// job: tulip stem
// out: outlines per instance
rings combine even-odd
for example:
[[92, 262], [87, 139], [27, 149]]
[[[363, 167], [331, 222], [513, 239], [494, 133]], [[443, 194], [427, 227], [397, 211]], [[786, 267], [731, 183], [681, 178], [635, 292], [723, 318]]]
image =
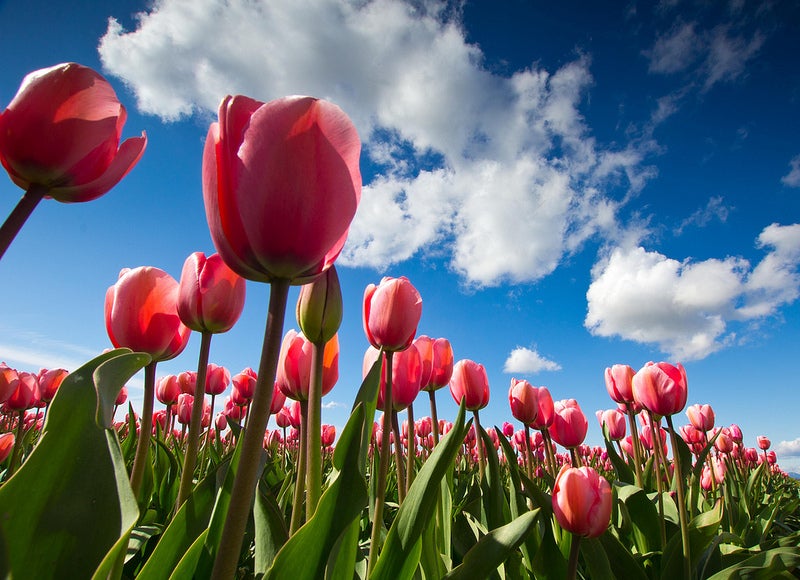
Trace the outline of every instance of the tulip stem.
[[292, 535], [298, 530], [301, 525], [303, 510], [303, 499], [306, 493], [305, 486], [308, 467], [308, 421], [309, 417], [308, 408], [308, 401], [299, 401], [300, 405], [301, 419], [299, 429], [298, 456], [298, 460], [291, 518], [290, 523], [290, 535]]
[[408, 421], [408, 433], [407, 442], [408, 440], [406, 463], [406, 496], [414, 480], [414, 475], [416, 455], [415, 426], [414, 419], [413, 402], [407, 407]]
[[18, 461], [20, 460], [24, 430], [24, 420], [25, 410], [20, 410], [18, 414], [18, 420], [17, 431], [11, 460], [6, 477], [6, 479], [10, 478], [16, 470]]
[[634, 456], [635, 467], [634, 471], [637, 487], [643, 488], [642, 481], [642, 476], [641, 472], [642, 468], [642, 461], [639, 437], [635, 419], [635, 414], [631, 402], [625, 403], [631, 432], [631, 437]]
[[258, 374], [242, 446], [240, 462], [234, 479], [228, 511], [217, 551], [211, 578], [219, 579], [233, 578], [239, 558], [248, 518], [259, 474], [258, 470], [260, 457], [263, 452], [263, 440], [268, 420], [274, 385], [283, 330], [283, 325], [290, 284], [288, 280], [279, 279], [271, 282], [268, 316]]
[[206, 459], [209, 447], [211, 443], [211, 435], [212, 427], [215, 431], [215, 435], [219, 438], [219, 433], [216, 428], [216, 424], [214, 418], [215, 396], [212, 392], [211, 396], [210, 409], [210, 417], [209, 426], [206, 432], [205, 441], [202, 447], [200, 465], [200, 480], [204, 477], [207, 470], [207, 463]]
[[473, 411], [476, 439], [479, 468], [479, 481], [484, 480], [485, 470], [485, 458], [482, 435], [482, 428], [480, 422], [478, 410]]
[[691, 561], [687, 512], [686, 511], [685, 492], [684, 488], [685, 482], [683, 475], [675, 432], [671, 416], [667, 414], [666, 421], [670, 432], [673, 454], [673, 463], [675, 467], [675, 477], [678, 499], [678, 507], [681, 530], [681, 534], [683, 553], [684, 578], [691, 578]]
[[19, 201], [0, 228], [0, 259], [4, 254], [36, 207], [43, 198], [47, 191], [45, 187], [34, 184], [32, 184]]
[[570, 551], [567, 574], [566, 576], [567, 580], [575, 580], [577, 576], [578, 556], [579, 558], [581, 536], [574, 534], [572, 534]]
[[435, 396], [435, 390], [432, 389], [428, 391], [430, 400], [431, 415], [432, 423], [432, 429], [434, 444], [434, 446], [438, 445], [440, 436], [439, 429], [437, 411]]
[[526, 454], [525, 461], [527, 469], [527, 474], [530, 481], [533, 481], [533, 457], [530, 442], [530, 429], [528, 424], [524, 424], [525, 442], [525, 452]]
[[392, 432], [394, 439], [394, 449], [396, 469], [397, 479], [398, 504], [402, 504], [405, 498], [406, 493], [406, 479], [405, 475], [402, 448], [397, 411], [392, 410]]
[[306, 520], [310, 519], [315, 512], [321, 495], [322, 481], [321, 423], [322, 419], [322, 410], [321, 406], [323, 382], [323, 371], [325, 342], [321, 343], [312, 343], [312, 356], [309, 381], [307, 430], [306, 441], [307, 446], [306, 489]]
[[148, 460], [148, 456], [151, 436], [156, 372], [156, 367], [157, 361], [153, 361], [146, 366], [144, 370], [145, 374], [144, 379], [144, 393], [142, 415], [140, 419], [139, 437], [137, 444], [133, 466], [130, 477], [130, 482], [134, 495], [138, 498], [141, 486], [146, 461]]
[[189, 426], [188, 439], [186, 445], [186, 450], [178, 495], [175, 508], [176, 513], [191, 493], [193, 483], [199, 444], [202, 420], [206, 379], [212, 333], [204, 330], [201, 334], [201, 340], [198, 364], [197, 377]]
[[651, 431], [653, 443], [654, 467], [655, 478], [657, 487], [658, 499], [661, 548], [664, 549], [666, 545], [666, 535], [663, 496], [663, 491], [662, 468], [658, 449], [661, 445], [660, 436], [660, 432], [655, 431], [658, 427], [652, 412], [648, 410], [647, 413], [649, 417], [649, 427]]
[[383, 352], [383, 363], [386, 377], [382, 426], [382, 432], [379, 467], [377, 477], [377, 486], [375, 500], [374, 516], [372, 526], [368, 563], [367, 576], [371, 574], [377, 561], [382, 527], [383, 527], [383, 515], [388, 471], [389, 467], [390, 441], [392, 402], [392, 365], [393, 351]]
[[555, 481], [557, 469], [557, 465], [551, 437], [550, 437], [548, 428], [544, 427], [541, 431], [543, 435], [544, 442], [547, 458], [548, 466], [551, 476]]

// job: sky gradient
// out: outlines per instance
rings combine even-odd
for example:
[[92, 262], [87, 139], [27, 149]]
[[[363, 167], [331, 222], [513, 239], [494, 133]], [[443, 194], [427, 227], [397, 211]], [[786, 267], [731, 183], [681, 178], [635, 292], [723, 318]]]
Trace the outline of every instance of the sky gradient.
[[[37, 0], [0, 0], [0, 107], [11, 101], [25, 73], [70, 60], [95, 68], [111, 81], [129, 114], [123, 138], [147, 131], [148, 145], [142, 160], [116, 188], [95, 202], [72, 205], [43, 201], [1, 262], [3, 316], [0, 320], [0, 359], [21, 370], [77, 366], [109, 346], [102, 315], [104, 293], [125, 266], [157, 265], [178, 279], [184, 259], [194, 251], [213, 252], [202, 203], [200, 165], [206, 132], [225, 94], [243, 94], [265, 101], [292, 93], [332, 99], [352, 118], [362, 139], [363, 198], [338, 265], [345, 299], [339, 384], [326, 399], [323, 420], [342, 427], [359, 384], [366, 341], [360, 320], [364, 288], [386, 276], [407, 276], [423, 295], [423, 314], [418, 333], [450, 339], [457, 359], [470, 358], [487, 366], [492, 392], [485, 425], [511, 420], [507, 395], [512, 376], [548, 387], [555, 399], [576, 398], [590, 421], [589, 444], [602, 441], [593, 412], [613, 406], [604, 389], [603, 368], [619, 362], [639, 368], [649, 361], [684, 362], [689, 377], [689, 403], [711, 403], [719, 425], [740, 424], [750, 447], [761, 434], [771, 438], [783, 468], [800, 472], [799, 385], [794, 363], [800, 343], [800, 121], [800, 5], [787, 1], [562, 3], [302, 0], [162, 0], [156, 3], [89, 1], [74, 9]], [[249, 282], [246, 312], [233, 331], [213, 338], [210, 360], [235, 372], [258, 365], [268, 294], [266, 286]], [[195, 369], [200, 338], [194, 335], [184, 355], [159, 365], [159, 375]], [[8, 179], [0, 178], [0, 213], [7, 215], [22, 193]], [[446, 389], [438, 393], [440, 414], [451, 419], [456, 407]], [[414, 406], [417, 418], [429, 412], [423, 399]], [[285, 329], [298, 327], [290, 306]], [[141, 378], [129, 386], [140, 399]]]

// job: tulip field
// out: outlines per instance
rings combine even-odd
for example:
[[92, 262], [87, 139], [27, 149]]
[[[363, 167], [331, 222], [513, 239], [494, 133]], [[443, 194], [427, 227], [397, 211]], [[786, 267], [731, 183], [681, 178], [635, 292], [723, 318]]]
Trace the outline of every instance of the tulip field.
[[[606, 440], [597, 448], [585, 444], [589, 420], [577, 399], [554, 400], [548, 389], [514, 378], [508, 386], [490, 385], [481, 361], [456, 359], [449, 340], [418, 333], [424, 299], [407, 277], [387, 277], [364, 288], [362, 322], [369, 346], [363, 358], [363, 379], [341, 432], [322, 422], [322, 399], [337, 383], [342, 293], [335, 264], [361, 197], [360, 140], [349, 117], [335, 104], [310, 97], [288, 97], [265, 103], [243, 96], [228, 96], [220, 104], [218, 120], [210, 125], [202, 160], [204, 204], [215, 253], [188, 255], [179, 281], [153, 265], [122, 270], [101, 297], [111, 347], [77, 369], [17, 369], [0, 363], [0, 573], [9, 578], [166, 578], [378, 579], [501, 578], [686, 579], [798, 578], [800, 567], [800, 484], [783, 472], [767, 437], [758, 436], [758, 449], [744, 447], [741, 427], [716, 425], [713, 404], [686, 406], [691, 381], [681, 363], [651, 362], [638, 369], [613, 361], [596, 372], [609, 393], [608, 409], [595, 414]], [[0, 258], [39, 203], [84, 202], [105, 194], [134, 167], [146, 148], [145, 135], [119, 143], [126, 112], [106, 80], [91, 69], [70, 62], [30, 74], [0, 117], [0, 162], [25, 195], [0, 229]], [[235, 326], [245, 304], [245, 279], [271, 286], [261, 359], [237, 373], [209, 362], [215, 336]], [[185, 360], [185, 373], [159, 376], [157, 363], [180, 357], [193, 331], [201, 336], [199, 360]], [[481, 420], [491, 392], [495, 398], [508, 396], [507, 422], [493, 426]], [[141, 409], [128, 402], [126, 383], [140, 372], [145, 380]], [[295, 308], [298, 331], [282, 328], [286, 308]], [[452, 422], [440, 419], [437, 405], [458, 410]], [[297, 304], [288, 304], [289, 286], [301, 286]]]

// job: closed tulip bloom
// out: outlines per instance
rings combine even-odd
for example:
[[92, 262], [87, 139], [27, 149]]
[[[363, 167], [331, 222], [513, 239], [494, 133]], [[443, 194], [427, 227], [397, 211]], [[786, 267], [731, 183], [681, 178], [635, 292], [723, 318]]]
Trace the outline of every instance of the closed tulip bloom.
[[90, 68], [74, 63], [65, 63], [30, 73], [25, 78], [17, 93], [0, 117], [0, 161], [14, 183], [26, 191], [34, 185], [44, 187], [47, 196], [62, 202], [80, 202], [92, 200], [104, 194], [123, 178], [139, 160], [146, 146], [146, 134], [118, 144], [127, 115], [110, 84], [99, 74]]
[[535, 420], [538, 414], [538, 393], [528, 381], [512, 378], [509, 393], [509, 402], [512, 415], [518, 420], [526, 425], [532, 424]]
[[607, 391], [609, 395], [615, 402], [623, 404], [633, 402], [632, 381], [635, 372], [633, 368], [627, 365], [617, 364], [605, 369], [605, 382]]
[[554, 403], [554, 417], [550, 432], [553, 440], [564, 447], [569, 448], [574, 448], [583, 443], [588, 429], [588, 422], [578, 403], [575, 399], [565, 399]]
[[762, 450], [766, 450], [770, 448], [771, 444], [771, 443], [770, 439], [765, 436], [757, 436], [757, 441], [758, 447]]
[[422, 366], [421, 377], [421, 384], [423, 388], [427, 386], [431, 378], [433, 362], [433, 339], [426, 335], [420, 335], [415, 338], [412, 344], [415, 346], [420, 356]]
[[386, 350], [399, 351], [408, 348], [414, 339], [422, 311], [422, 300], [420, 294], [406, 277], [395, 278], [384, 277], [378, 286], [371, 284], [366, 288], [363, 303], [363, 325], [368, 340], [373, 347]]
[[194, 398], [191, 394], [181, 393], [178, 398], [177, 403], [177, 409], [176, 414], [178, 422], [183, 425], [187, 425], [190, 423]]
[[122, 405], [126, 403], [128, 398], [128, 391], [126, 386], [123, 386], [120, 390], [115, 400], [115, 405]]
[[8, 457], [13, 449], [15, 441], [15, 437], [14, 433], [9, 432], [0, 434], [0, 464], [2, 464]]
[[197, 379], [197, 371], [183, 371], [176, 376], [180, 387], [181, 392], [188, 394], [194, 395]]
[[330, 447], [334, 444], [336, 434], [336, 430], [335, 426], [331, 425], [322, 425], [321, 430], [321, 442], [324, 447]]
[[176, 375], [167, 375], [157, 379], [155, 391], [157, 400], [163, 404], [169, 406], [177, 403], [179, 397], [183, 392], [180, 384]]
[[688, 407], [686, 413], [688, 419], [692, 425], [694, 427], [698, 430], [704, 432], [710, 431], [714, 426], [715, 416], [713, 410], [709, 404], [696, 404]]
[[626, 428], [625, 415], [617, 409], [612, 409], [603, 411], [597, 411], [596, 415], [602, 430], [605, 426], [608, 432], [608, 435], [611, 441], [618, 441], [624, 438], [626, 434]]
[[743, 439], [743, 435], [740, 427], [736, 424], [731, 424], [729, 428], [732, 439], [737, 443], [741, 443]]
[[686, 373], [684, 368], [679, 362], [676, 366], [664, 362], [648, 363], [633, 376], [633, 390], [634, 398], [644, 407], [656, 415], [661, 416], [673, 415], [683, 410], [686, 404], [688, 394]]
[[273, 396], [271, 401], [270, 410], [270, 415], [274, 415], [278, 413], [284, 406], [286, 402], [286, 397], [281, 391], [278, 386], [276, 381], [273, 392]]
[[319, 344], [324, 344], [332, 340], [340, 327], [343, 315], [343, 299], [338, 275], [335, 266], [332, 266], [311, 283], [303, 285], [300, 291], [296, 308], [296, 318], [303, 334], [312, 342]]
[[536, 417], [532, 423], [531, 427], [538, 430], [542, 430], [551, 426], [553, 422], [555, 413], [554, 410], [554, 402], [550, 393], [546, 387], [533, 387], [537, 393], [538, 412]]
[[9, 398], [5, 402], [5, 406], [12, 411], [22, 411], [34, 407], [38, 401], [38, 393], [39, 389], [37, 376], [29, 372], [21, 371], [17, 373], [18, 379], [16, 383], [16, 388]]
[[210, 125], [203, 157], [203, 192], [207, 219], [214, 244], [223, 259], [235, 272], [247, 279], [265, 282], [280, 279], [304, 285], [329, 268], [340, 253], [360, 199], [361, 179], [359, 167], [360, 141], [354, 126], [345, 113], [333, 103], [309, 97], [287, 97], [264, 103], [242, 96], [226, 96], [219, 107], [219, 122]]
[[246, 290], [246, 282], [226, 265], [219, 254], [213, 254], [207, 258], [203, 252], [195, 252], [188, 257], [184, 264], [179, 284], [179, 294], [177, 308], [181, 321], [188, 327], [196, 332], [223, 333], [231, 329], [238, 320], [244, 307]]
[[286, 407], [282, 407], [276, 415], [276, 422], [279, 427], [283, 428], [287, 428], [291, 426], [291, 417], [289, 409]]
[[38, 379], [41, 402], [48, 403], [52, 400], [61, 384], [69, 373], [66, 369], [42, 369], [39, 374]]
[[731, 453], [735, 447], [735, 445], [732, 439], [727, 431], [727, 429], [723, 429], [719, 434], [716, 439], [714, 444], [716, 449], [721, 453]]
[[466, 409], [472, 411], [480, 410], [488, 405], [490, 395], [488, 377], [484, 366], [469, 359], [463, 359], [455, 363], [450, 383], [450, 391], [456, 403], [460, 405], [464, 399]]
[[[279, 358], [276, 382], [282, 392], [287, 397], [297, 401], [307, 400], [309, 391], [312, 360], [313, 345], [304, 335], [294, 330], [289, 330], [284, 337]], [[338, 369], [339, 347], [338, 339], [336, 336], [325, 345], [323, 355], [322, 392], [323, 397], [330, 392], [338, 379]]]
[[18, 381], [18, 371], [10, 367], [3, 361], [0, 365], [0, 403], [4, 402], [13, 394], [17, 387]]
[[[420, 390], [420, 384], [422, 373], [422, 367], [421, 358], [415, 346], [411, 346], [405, 350], [395, 353], [392, 358], [392, 408], [396, 411], [402, 411], [414, 402]], [[381, 352], [373, 347], [369, 347], [365, 353], [362, 366], [364, 375], [368, 372]], [[387, 374], [384, 356], [377, 404], [379, 409], [383, 409]]]
[[557, 521], [562, 528], [576, 535], [592, 538], [598, 537], [603, 534], [609, 525], [612, 507], [612, 494], [610, 484], [592, 468], [588, 467], [577, 468], [564, 466], [557, 476], [552, 495], [552, 507]]
[[178, 283], [164, 271], [153, 267], [140, 267], [133, 269], [123, 269], [116, 284], [110, 287], [106, 293], [105, 308], [106, 329], [113, 345], [118, 348], [125, 347], [137, 352], [144, 352], [150, 355], [154, 362], [173, 358], [182, 352], [188, 343], [190, 331], [181, 321], [177, 313]]
[[231, 381], [231, 376], [229, 370], [224, 367], [210, 362], [207, 366], [206, 382], [205, 387], [205, 393], [209, 395], [220, 395], [226, 390]]
[[248, 401], [252, 399], [257, 378], [257, 374], [252, 368], [248, 367], [232, 377], [233, 392], [236, 392], [238, 397], [242, 400]]

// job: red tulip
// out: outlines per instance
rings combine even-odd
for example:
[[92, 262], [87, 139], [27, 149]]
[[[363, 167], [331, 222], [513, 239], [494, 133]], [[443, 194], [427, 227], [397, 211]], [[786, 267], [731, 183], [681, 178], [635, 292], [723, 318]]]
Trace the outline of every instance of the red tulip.
[[179, 293], [177, 310], [181, 320], [187, 327], [198, 332], [221, 333], [229, 331], [240, 317], [245, 303], [246, 282], [223, 262], [219, 254], [213, 254], [207, 258], [203, 252], [195, 252], [188, 257], [184, 264], [179, 285]]
[[133, 269], [123, 269], [116, 284], [107, 290], [105, 304], [105, 318], [107, 331], [112, 343], [115, 347], [127, 347], [135, 351], [150, 354], [154, 362], [173, 358], [182, 352], [188, 342], [190, 331], [180, 320], [177, 313], [178, 283], [170, 276], [158, 268], [150, 267], [140, 267]]
[[0, 464], [2, 464], [8, 457], [13, 449], [15, 441], [15, 437], [14, 433], [9, 432], [0, 434]]
[[673, 415], [681, 411], [685, 407], [688, 393], [686, 371], [679, 362], [676, 366], [663, 362], [657, 363], [648, 363], [633, 376], [633, 394], [636, 401], [653, 413], [659, 416], [666, 416]]
[[617, 364], [605, 369], [605, 380], [606, 388], [610, 397], [616, 402], [621, 404], [633, 402], [632, 381], [635, 372], [633, 368], [627, 365]]
[[765, 436], [757, 436], [757, 441], [758, 447], [762, 450], [766, 451], [771, 446], [771, 442], [770, 439]]
[[[412, 345], [405, 350], [394, 353], [392, 359], [392, 408], [396, 411], [402, 411], [413, 403], [419, 392], [422, 373], [422, 362], [416, 347]], [[365, 353], [362, 366], [364, 377], [368, 372], [381, 352], [370, 345]], [[377, 409], [383, 409], [386, 384], [386, 377], [387, 371], [384, 356], [377, 403]]]
[[336, 434], [336, 430], [335, 426], [331, 425], [322, 425], [321, 430], [321, 442], [324, 447], [330, 447], [334, 444]]
[[[309, 391], [313, 345], [303, 334], [290, 329], [284, 337], [280, 354], [276, 382], [285, 396], [295, 400], [307, 400]], [[323, 397], [330, 392], [338, 379], [339, 340], [334, 334], [334, 338], [325, 345], [323, 353], [322, 393]]]
[[601, 428], [605, 427], [608, 431], [608, 435], [611, 441], [618, 441], [624, 438], [626, 434], [626, 428], [625, 415], [617, 409], [612, 409], [603, 411], [597, 411], [596, 415]]
[[365, 291], [363, 303], [363, 325], [368, 340], [374, 348], [396, 351], [407, 349], [414, 339], [422, 311], [422, 300], [419, 293], [406, 277], [394, 278], [384, 277], [379, 285], [369, 284]]
[[42, 369], [39, 374], [38, 378], [41, 402], [48, 403], [52, 400], [61, 384], [69, 373], [66, 369]]
[[588, 428], [588, 422], [578, 403], [575, 399], [566, 399], [554, 403], [554, 419], [550, 432], [553, 440], [564, 447], [569, 448], [574, 448], [579, 446], [584, 441]]
[[695, 404], [687, 408], [686, 414], [693, 427], [702, 432], [710, 431], [714, 426], [715, 417], [714, 412], [710, 405], [706, 404]]
[[465, 400], [466, 409], [472, 411], [482, 409], [488, 405], [490, 392], [487, 373], [484, 366], [468, 359], [464, 359], [457, 362], [454, 366], [452, 377], [450, 383], [450, 391], [456, 403], [460, 404], [462, 400]]
[[170, 406], [177, 403], [179, 397], [182, 393], [181, 386], [176, 375], [166, 375], [157, 380], [155, 391], [156, 397], [158, 401], [167, 406]]
[[249, 402], [252, 399], [257, 378], [257, 373], [250, 367], [244, 369], [238, 374], [233, 376], [231, 380], [233, 385], [232, 394], [236, 392], [238, 399]]
[[122, 405], [126, 403], [128, 398], [128, 391], [126, 386], [123, 386], [120, 390], [115, 401], [116, 406]]
[[305, 284], [330, 267], [341, 251], [360, 199], [361, 179], [359, 168], [360, 142], [352, 122], [339, 107], [328, 102], [308, 97], [288, 97], [264, 103], [242, 96], [226, 96], [220, 105], [218, 122], [210, 125], [203, 156], [203, 190], [207, 219], [214, 244], [224, 261], [237, 273], [247, 279], [269, 282], [275, 279], [289, 280], [294, 284]]
[[0, 403], [4, 402], [13, 394], [17, 387], [18, 381], [18, 371], [10, 367], [3, 361], [0, 365]]
[[[452, 377], [454, 362], [453, 350], [449, 341], [445, 338], [432, 339], [426, 336], [422, 336], [417, 338], [414, 343], [417, 347], [423, 360], [423, 370], [422, 389], [430, 391], [437, 390], [447, 385]], [[418, 344], [416, 343], [419, 338], [423, 340]]]
[[538, 414], [538, 393], [528, 381], [512, 378], [509, 393], [509, 402], [512, 415], [518, 420], [526, 425], [532, 424], [535, 420]]
[[205, 389], [205, 393], [209, 395], [220, 395], [226, 390], [231, 381], [230, 373], [228, 369], [222, 366], [217, 365], [213, 363], [209, 363], [207, 369]]
[[274, 385], [273, 394], [270, 407], [270, 415], [274, 415], [278, 413], [284, 406], [286, 402], [286, 397], [281, 391], [278, 386], [277, 381]]
[[538, 430], [542, 430], [551, 426], [554, 418], [554, 403], [551, 395], [549, 391], [546, 387], [533, 387], [537, 392], [538, 413], [536, 417], [532, 423], [531, 427]]
[[609, 525], [612, 507], [612, 494], [610, 484], [592, 468], [588, 467], [577, 468], [564, 466], [557, 476], [552, 495], [552, 506], [557, 521], [562, 528], [574, 534], [591, 538], [597, 537], [603, 534]]
[[0, 116], [0, 161], [15, 184], [27, 191], [33, 185], [44, 187], [47, 196], [62, 202], [79, 202], [92, 200], [104, 194], [123, 178], [138, 161], [146, 145], [146, 136], [128, 139], [120, 146], [119, 141], [126, 118], [125, 108], [120, 104], [112, 87], [102, 76], [90, 68], [74, 63], [66, 63], [33, 72], [26, 76], [15, 97]]
[[36, 375], [25, 371], [17, 372], [18, 381], [16, 383], [16, 388], [9, 398], [5, 402], [5, 406], [12, 411], [23, 411], [36, 406], [38, 395], [38, 381]]
[[177, 377], [181, 392], [192, 395], [194, 395], [197, 379], [197, 371], [182, 371]]

